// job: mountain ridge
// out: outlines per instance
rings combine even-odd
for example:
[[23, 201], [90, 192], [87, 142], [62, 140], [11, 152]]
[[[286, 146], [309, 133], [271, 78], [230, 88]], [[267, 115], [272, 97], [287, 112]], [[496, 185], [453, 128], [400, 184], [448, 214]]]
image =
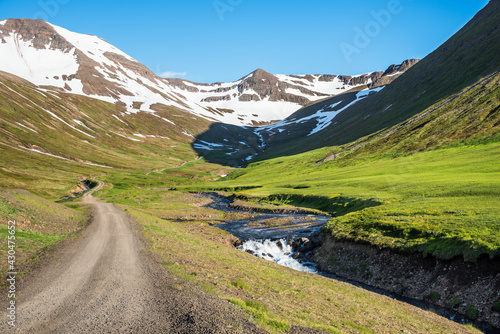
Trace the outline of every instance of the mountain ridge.
[[38, 85], [55, 87], [59, 90], [87, 96], [123, 106], [127, 109], [126, 113], [134, 113], [140, 110], [155, 113], [159, 105], [164, 105], [214, 121], [219, 121], [233, 125], [254, 126], [267, 124], [281, 120], [307, 104], [338, 94], [357, 86], [372, 83], [381, 77], [384, 72], [380, 71], [356, 76], [332, 75], [273, 75], [261, 69], [256, 70], [239, 80], [227, 83], [204, 84], [182, 79], [168, 79], [162, 78], [136, 60], [99, 37], [76, 33], [41, 20], [19, 19], [7, 19], [0, 21], [0, 55], [4, 61], [0, 65], [0, 70], [12, 73]]
[[[410, 119], [435, 104], [457, 94], [467, 87], [500, 70], [500, 24], [500, 1], [493, 0], [479, 12], [461, 29], [438, 48], [395, 79], [380, 92], [356, 103], [340, 113], [335, 118], [336, 123], [311, 136], [289, 138], [276, 145], [258, 157], [263, 160], [277, 156], [294, 154], [326, 146], [345, 145], [393, 126]], [[309, 107], [309, 114], [327, 106], [329, 102], [338, 101], [338, 96]], [[288, 118], [292, 119], [297, 115], [304, 118], [304, 110], [300, 110]], [[279, 142], [278, 138], [273, 139]]]

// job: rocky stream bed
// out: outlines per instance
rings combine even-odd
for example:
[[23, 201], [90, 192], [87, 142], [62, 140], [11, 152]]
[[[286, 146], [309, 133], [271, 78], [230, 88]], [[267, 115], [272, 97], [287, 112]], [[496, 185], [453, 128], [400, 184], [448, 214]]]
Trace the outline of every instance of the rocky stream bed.
[[212, 193], [201, 195], [213, 200], [209, 207], [229, 213], [247, 213], [248, 217], [226, 221], [216, 226], [231, 233], [239, 239], [235, 244], [237, 248], [253, 255], [293, 269], [348, 282], [354, 285], [395, 298], [421, 308], [429, 310], [460, 323], [472, 323], [486, 333], [500, 333], [500, 310], [495, 308], [500, 300], [500, 260], [481, 259], [476, 263], [470, 263], [460, 259], [445, 261], [438, 260], [433, 257], [425, 257], [421, 254], [402, 254], [352, 242], [339, 241], [322, 233], [321, 228], [331, 217], [301, 213], [281, 212], [277, 213], [267, 212], [261, 213], [233, 205], [229, 199]]

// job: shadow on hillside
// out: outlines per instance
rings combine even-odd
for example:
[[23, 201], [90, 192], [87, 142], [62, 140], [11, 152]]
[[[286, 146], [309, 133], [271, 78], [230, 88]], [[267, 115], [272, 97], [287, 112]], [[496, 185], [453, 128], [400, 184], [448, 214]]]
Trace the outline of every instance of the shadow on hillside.
[[[200, 135], [198, 140], [218, 139], [214, 143], [228, 143], [229, 150], [208, 150], [201, 152], [195, 147], [196, 151], [207, 158], [210, 162], [233, 166], [242, 166], [256, 154], [261, 153], [254, 161], [292, 155], [327, 146], [337, 146], [352, 143], [359, 139], [385, 131], [388, 136], [392, 133], [387, 129], [399, 125], [392, 131], [398, 131], [407, 126], [404, 130], [408, 133], [419, 129], [410, 125], [422, 125], [409, 120], [424, 111], [439, 116], [444, 106], [459, 103], [464, 92], [460, 92], [468, 86], [480, 84], [481, 80], [490, 75], [495, 75], [499, 69], [498, 48], [493, 47], [500, 39], [500, 28], [497, 23], [500, 1], [490, 1], [488, 5], [482, 10], [465, 26], [446, 42], [391, 83], [378, 93], [359, 101], [336, 116], [334, 121], [323, 129], [311, 135], [309, 123], [305, 128], [303, 122], [296, 122], [301, 125], [287, 131], [271, 134], [262, 133], [267, 144], [266, 149], [262, 154], [262, 138], [249, 128], [215, 124], [206, 132]], [[316, 110], [309, 110], [305, 108], [294, 116], [301, 118], [322, 109], [317, 104], [308, 107]], [[345, 99], [346, 95], [337, 95], [336, 99]], [[393, 137], [393, 141], [397, 142], [398, 138]], [[436, 137], [437, 142], [442, 138]]]
[[298, 147], [282, 155], [289, 155], [308, 151], [317, 147], [311, 144], [301, 145], [300, 142], [309, 138], [309, 134], [318, 126], [318, 119], [309, 117], [321, 109], [329, 112], [330, 106], [335, 105], [337, 109], [345, 107], [357, 97], [355, 92], [329, 98], [302, 108], [297, 111], [286, 119], [286, 123], [276, 127], [264, 128], [257, 132], [258, 127], [235, 126], [223, 123], [213, 123], [208, 130], [198, 136], [192, 146], [195, 151], [209, 162], [234, 167], [242, 167], [252, 160], [259, 160], [259, 155], [266, 151], [292, 142], [299, 143]]
[[290, 205], [305, 208], [316, 209], [325, 212], [332, 216], [341, 216], [353, 212], [362, 210], [366, 208], [378, 206], [382, 204], [382, 203], [373, 199], [363, 199], [351, 197], [340, 196], [332, 197], [313, 195], [289, 194], [273, 194], [259, 200], [270, 204], [285, 205]]
[[199, 156], [203, 156], [207, 162], [234, 167], [242, 167], [252, 158], [256, 156], [261, 150], [262, 141], [258, 135], [254, 132], [254, 128], [238, 126], [222, 123], [213, 123], [208, 130], [198, 136], [192, 146]]
[[[250, 212], [260, 212], [290, 214], [316, 214], [313, 210], [318, 210], [331, 216], [336, 217], [364, 209], [381, 205], [382, 203], [373, 199], [362, 199], [353, 197], [337, 196], [333, 197], [313, 195], [289, 194], [284, 193], [272, 194], [265, 197], [255, 197], [246, 195], [242, 193], [226, 196], [221, 196], [217, 194], [210, 194], [212, 199], [218, 204], [222, 204], [223, 207], [229, 206], [234, 209]], [[271, 206], [260, 207], [262, 203], [270, 204]], [[221, 191], [221, 189], [214, 189], [214, 191]], [[304, 211], [297, 208], [307, 209]]]

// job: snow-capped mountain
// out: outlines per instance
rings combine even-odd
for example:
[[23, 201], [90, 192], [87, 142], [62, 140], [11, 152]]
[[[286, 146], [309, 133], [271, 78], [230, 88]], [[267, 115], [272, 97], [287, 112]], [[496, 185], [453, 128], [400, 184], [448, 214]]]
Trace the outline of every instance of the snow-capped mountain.
[[234, 166], [242, 166], [269, 148], [298, 138], [305, 139], [315, 135], [336, 124], [335, 120], [336, 116], [363, 100], [383, 90], [386, 86], [378, 86], [371, 89], [365, 89], [337, 95], [310, 105], [303, 108], [283, 120], [263, 126], [251, 128], [246, 128], [221, 124], [215, 124], [211, 126], [210, 130], [198, 135], [193, 145], [194, 149], [201, 155], [217, 163], [224, 163]]
[[94, 36], [75, 33], [39, 20], [18, 19], [0, 20], [0, 70], [14, 74], [40, 86], [52, 86], [68, 92], [92, 97], [126, 107], [129, 114], [140, 110], [154, 112], [156, 104], [160, 103], [192, 111], [196, 113], [203, 113], [203, 109], [194, 105], [189, 105], [185, 98], [177, 95], [169, 85], [151, 71], [131, 57], [99, 38]]
[[224, 115], [223, 122], [235, 125], [264, 125], [284, 119], [302, 107], [313, 102], [343, 93], [351, 89], [359, 86], [373, 83], [382, 76], [383, 72], [376, 72], [354, 76], [320, 75], [273, 75], [261, 69], [259, 69], [234, 82], [207, 84], [200, 84], [178, 79], [167, 79], [170, 85], [189, 100], [206, 109], [218, 114]]
[[362, 85], [380, 86], [379, 80], [389, 81], [395, 78], [400, 72], [376, 72], [354, 76], [330, 75], [273, 75], [260, 69], [234, 82], [226, 83], [201, 84], [179, 79], [163, 79], [136, 60], [105, 41], [95, 36], [75, 33], [41, 20], [17, 19], [0, 20], [0, 70], [13, 74], [40, 86], [49, 86], [58, 90], [91, 97], [113, 103], [125, 108], [124, 114], [136, 113], [140, 111], [156, 114], [163, 104], [213, 121], [236, 125], [252, 126], [269, 124], [286, 118], [302, 107], [316, 101], [337, 95]]

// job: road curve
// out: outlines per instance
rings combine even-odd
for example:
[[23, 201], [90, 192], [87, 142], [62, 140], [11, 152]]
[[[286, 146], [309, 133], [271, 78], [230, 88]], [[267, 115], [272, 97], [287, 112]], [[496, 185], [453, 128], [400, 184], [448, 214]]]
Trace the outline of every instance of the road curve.
[[136, 233], [137, 225], [127, 215], [112, 204], [103, 203], [94, 198], [89, 191], [82, 199], [83, 203], [92, 204], [95, 209], [92, 222], [82, 233], [80, 238], [67, 242], [46, 259], [19, 284], [16, 303], [16, 327], [12, 328], [7, 323], [6, 307], [2, 307], [4, 316], [0, 326], [0, 332], [6, 333], [261, 333], [259, 329], [247, 321], [241, 310], [227, 302], [205, 293], [191, 283], [184, 283], [182, 292], [172, 287], [181, 280], [165, 271], [146, 251], [147, 245]]

